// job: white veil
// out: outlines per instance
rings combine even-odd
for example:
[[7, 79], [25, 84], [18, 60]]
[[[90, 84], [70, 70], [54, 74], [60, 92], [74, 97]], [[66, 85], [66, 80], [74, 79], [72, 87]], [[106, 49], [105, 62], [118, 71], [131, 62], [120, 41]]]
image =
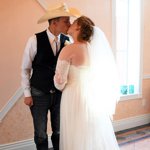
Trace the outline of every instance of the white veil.
[[113, 115], [115, 112], [115, 108], [116, 104], [119, 99], [119, 82], [115, 61], [112, 50], [110, 47], [108, 42], [103, 32], [98, 27], [94, 26], [94, 33], [88, 48], [90, 60], [90, 80], [89, 84], [90, 88], [90, 93], [93, 93], [88, 95], [90, 104], [90, 106], [93, 106], [93, 110], [96, 111], [100, 112], [109, 113], [109, 115]]

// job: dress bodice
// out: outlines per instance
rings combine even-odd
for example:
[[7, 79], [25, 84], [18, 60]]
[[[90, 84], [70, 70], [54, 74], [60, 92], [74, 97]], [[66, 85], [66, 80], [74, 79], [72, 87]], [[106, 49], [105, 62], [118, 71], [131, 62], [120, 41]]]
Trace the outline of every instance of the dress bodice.
[[88, 68], [90, 67], [83, 65], [78, 66], [72, 65], [70, 65], [70, 68], [68, 74], [68, 84], [80, 82], [86, 80], [86, 79], [88, 75], [88, 71], [89, 69]]
[[60, 89], [61, 91], [66, 85], [75, 84], [79, 84], [84, 82], [82, 81], [85, 81], [84, 84], [87, 80], [88, 76], [89, 66], [83, 65], [77, 66], [73, 65], [68, 62], [64, 60], [60, 60], [57, 62], [56, 73], [54, 77], [54, 80], [56, 88]]

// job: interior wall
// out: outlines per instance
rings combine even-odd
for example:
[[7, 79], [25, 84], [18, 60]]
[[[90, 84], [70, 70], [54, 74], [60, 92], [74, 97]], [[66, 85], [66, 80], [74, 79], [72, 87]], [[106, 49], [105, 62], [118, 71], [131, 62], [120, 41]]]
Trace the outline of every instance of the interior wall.
[[150, 45], [150, 41], [149, 43], [150, 35], [150, 18], [149, 20], [150, 16], [150, 1], [148, 0], [143, 0], [143, 23], [144, 21], [143, 26], [143, 33], [144, 31], [143, 36], [144, 40], [143, 41], [143, 71], [144, 75], [150, 75], [150, 64], [149, 66], [150, 58], [150, 49], [149, 51]]
[[[33, 34], [40, 31], [44, 30], [48, 25], [47, 23], [37, 24], [37, 20], [44, 14], [44, 10], [39, 4], [36, 0], [12, 0], [14, 1], [6, 0], [0, 0], [0, 11], [1, 9], [0, 18], [0, 34], [1, 32], [0, 41], [0, 67], [1, 71], [0, 88], [1, 89], [0, 96], [0, 110], [3, 108], [14, 93], [20, 86], [20, 77], [21, 65], [22, 57], [25, 45], [29, 37]], [[23, 99], [22, 97], [10, 111], [0, 124], [0, 144], [2, 144], [33, 138], [33, 129], [31, 116], [28, 107], [23, 104]], [[66, 0], [66, 2], [69, 6], [73, 6], [79, 8], [83, 14], [89, 16], [95, 23], [98, 26], [104, 31], [110, 43], [112, 43], [112, 0], [94, 0], [90, 1], [84, 0], [71, 0], [73, 1]], [[150, 113], [150, 79], [145, 79], [147, 80], [143, 80], [142, 88], [143, 94], [143, 98], [139, 99], [123, 101], [118, 103], [115, 116], [113, 117], [117, 120], [140, 115]], [[150, 23], [149, 19], [150, 9], [150, 0], [143, 0], [143, 16], [144, 16], [143, 20], [144, 24], [143, 32], [143, 75], [150, 75], [150, 60], [149, 55], [150, 57], [149, 46], [150, 48], [149, 39]], [[59, 1], [49, 0], [44, 0], [47, 2], [54, 3]], [[49, 127], [49, 134], [51, 131]]]
[[42, 15], [44, 11], [41, 7], [36, 1], [37, 0], [11, 0], [13, 1], [7, 0], [1, 0], [0, 3], [0, 11], [1, 9], [0, 18], [0, 34], [1, 32], [0, 41], [0, 68], [1, 72], [0, 85], [1, 92], [0, 90], [0, 111], [3, 107], [13, 95], [20, 86], [20, 80], [21, 64], [23, 51], [28, 37], [32, 35], [35, 32], [39, 31], [43, 29], [44, 24], [40, 25], [37, 25], [37, 19]]

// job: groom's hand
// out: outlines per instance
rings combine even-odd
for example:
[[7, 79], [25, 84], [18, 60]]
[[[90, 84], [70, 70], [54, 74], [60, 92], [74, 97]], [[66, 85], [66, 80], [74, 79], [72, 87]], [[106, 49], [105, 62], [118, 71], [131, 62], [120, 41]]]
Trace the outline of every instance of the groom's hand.
[[33, 105], [33, 101], [32, 97], [26, 97], [24, 98], [24, 102], [27, 106], [31, 107]]

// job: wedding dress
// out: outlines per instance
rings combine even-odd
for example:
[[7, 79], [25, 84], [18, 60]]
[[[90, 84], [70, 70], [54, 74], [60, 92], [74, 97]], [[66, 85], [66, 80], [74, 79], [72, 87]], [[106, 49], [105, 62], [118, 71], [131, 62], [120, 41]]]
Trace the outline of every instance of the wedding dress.
[[[90, 77], [95, 73], [91, 68], [92, 64], [88, 66], [83, 65], [77, 66], [73, 65], [69, 62], [64, 60], [58, 60], [56, 70], [57, 76], [60, 80], [59, 84], [54, 77], [55, 86], [62, 91], [61, 106], [60, 119], [60, 150], [119, 150], [118, 144], [115, 136], [111, 121], [109, 116], [109, 112], [106, 111], [109, 104], [107, 100], [107, 95], [111, 94], [104, 95], [105, 91], [110, 92], [107, 90], [103, 90], [101, 86], [105, 86], [99, 83], [99, 81], [94, 82], [94, 78]], [[103, 67], [105, 68], [105, 64]], [[97, 71], [99, 70], [97, 67]], [[101, 80], [105, 80], [104, 78]], [[90, 50], [90, 45], [89, 48]]]

